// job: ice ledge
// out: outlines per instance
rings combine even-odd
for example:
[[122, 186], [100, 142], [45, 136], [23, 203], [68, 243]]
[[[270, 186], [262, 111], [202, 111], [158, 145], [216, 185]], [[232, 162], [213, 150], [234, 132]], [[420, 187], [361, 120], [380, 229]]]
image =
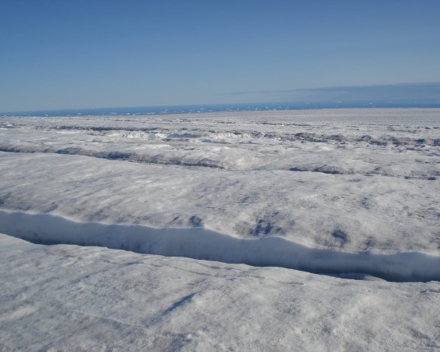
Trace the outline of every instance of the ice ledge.
[[278, 237], [256, 239], [241, 239], [202, 228], [164, 228], [160, 229], [137, 225], [112, 225], [94, 222], [75, 222], [62, 217], [49, 214], [31, 214], [23, 212], [0, 210], [0, 232], [35, 243], [44, 244], [71, 244], [85, 246], [102, 246], [114, 249], [121, 249], [135, 252], [168, 256], [177, 256], [231, 263], [241, 263], [257, 266], [276, 266], [323, 274], [347, 274], [362, 273], [382, 278], [389, 281], [403, 282], [440, 280], [440, 256], [417, 252], [408, 252], [392, 254], [349, 253], [325, 249], [312, 248]]

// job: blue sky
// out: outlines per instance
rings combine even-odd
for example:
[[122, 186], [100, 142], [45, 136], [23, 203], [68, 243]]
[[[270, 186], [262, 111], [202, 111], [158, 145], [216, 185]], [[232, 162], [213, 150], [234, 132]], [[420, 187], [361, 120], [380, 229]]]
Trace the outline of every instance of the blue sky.
[[159, 1], [135, 0], [1, 0], [0, 5], [0, 111], [13, 111], [78, 108], [223, 103], [284, 102], [308, 99], [309, 93], [319, 91], [319, 99], [341, 99], [337, 92], [352, 89], [355, 95], [370, 99], [368, 85], [388, 87], [388, 91], [374, 94], [385, 98], [399, 96], [402, 83], [417, 83], [405, 87], [405, 99], [411, 96], [411, 86], [419, 93], [425, 89], [432, 96], [438, 94], [438, 85], [424, 85], [422, 90], [420, 83], [440, 82], [440, 0], [361, 1], [323, 0], [294, 1], [200, 0]]

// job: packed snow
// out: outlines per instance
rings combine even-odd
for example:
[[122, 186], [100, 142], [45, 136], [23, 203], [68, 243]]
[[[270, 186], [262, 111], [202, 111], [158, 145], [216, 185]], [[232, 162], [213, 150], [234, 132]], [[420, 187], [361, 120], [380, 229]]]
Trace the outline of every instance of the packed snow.
[[0, 295], [0, 350], [37, 351], [245, 351], [438, 351], [440, 347], [440, 282], [420, 283], [393, 283], [377, 280], [350, 280], [273, 267], [261, 268], [238, 264], [228, 264], [183, 258], [135, 254], [131, 252], [94, 247], [79, 247], [70, 245], [44, 246], [32, 244], [7, 236], [0, 236], [0, 276], [2, 289]]
[[372, 350], [440, 350], [440, 109], [343, 109], [335, 110], [279, 111], [169, 115], [36, 118], [28, 117], [0, 118], [0, 227], [1, 237], [0, 350], [178, 350], [199, 351]]

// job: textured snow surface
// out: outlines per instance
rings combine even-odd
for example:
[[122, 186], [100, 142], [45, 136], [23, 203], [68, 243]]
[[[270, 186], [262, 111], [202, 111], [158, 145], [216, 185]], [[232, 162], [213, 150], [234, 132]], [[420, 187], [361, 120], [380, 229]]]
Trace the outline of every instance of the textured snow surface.
[[344, 110], [233, 113], [144, 117], [0, 118], [0, 190], [0, 206], [4, 209], [57, 214], [77, 221], [134, 224], [156, 227], [201, 227], [241, 238], [257, 238], [279, 236], [306, 246], [354, 252], [393, 253], [403, 251], [417, 251], [440, 254], [440, 109], [348, 109]]
[[182, 258], [147, 255], [96, 247], [79, 247], [68, 245], [44, 246], [32, 244], [0, 234], [0, 351], [282, 351], [440, 351], [440, 286], [439, 282], [421, 283], [393, 283], [382, 281], [350, 280], [306, 273], [282, 268], [259, 268], [236, 264], [227, 264]]
[[[341, 110], [220, 113], [186, 115], [36, 118], [0, 118], [0, 232], [36, 243], [65, 245], [41, 246], [3, 235], [0, 239], [0, 350], [142, 350], [233, 351], [340, 350], [439, 351], [440, 347], [440, 109], [347, 109]], [[255, 267], [270, 265], [330, 274], [339, 278], [274, 267]], [[148, 254], [73, 245], [90, 246], [96, 245]], [[392, 283], [378, 278], [395, 281], [426, 281]]]

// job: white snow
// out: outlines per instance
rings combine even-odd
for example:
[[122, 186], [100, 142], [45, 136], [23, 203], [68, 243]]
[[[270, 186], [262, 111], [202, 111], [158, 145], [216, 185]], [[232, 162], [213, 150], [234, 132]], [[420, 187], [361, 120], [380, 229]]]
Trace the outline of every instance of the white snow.
[[342, 279], [279, 268], [260, 268], [181, 258], [143, 255], [97, 247], [55, 246], [39, 246], [6, 236], [0, 235], [0, 276], [2, 289], [0, 293], [0, 349], [26, 351], [105, 351], [112, 350], [135, 351], [337, 351], [345, 350], [350, 351], [437, 351], [440, 347], [440, 286], [439, 282], [421, 283], [393, 283], [382, 281], [362, 281]]
[[[440, 350], [439, 289], [440, 269], [440, 109], [345, 109], [337, 110], [248, 112], [147, 116], [64, 117], [56, 118], [0, 118], [0, 232], [43, 244], [64, 243], [60, 246], [39, 246], [2, 236], [0, 311], [0, 350], [82, 349], [167, 350], [433, 350]], [[337, 275], [337, 278], [280, 268], [257, 268], [269, 265]], [[65, 244], [96, 245], [148, 254], [138, 254], [101, 248], [69, 246]], [[410, 283], [380, 281], [378, 277], [393, 281], [415, 281]], [[159, 257], [151, 254], [194, 258]]]

